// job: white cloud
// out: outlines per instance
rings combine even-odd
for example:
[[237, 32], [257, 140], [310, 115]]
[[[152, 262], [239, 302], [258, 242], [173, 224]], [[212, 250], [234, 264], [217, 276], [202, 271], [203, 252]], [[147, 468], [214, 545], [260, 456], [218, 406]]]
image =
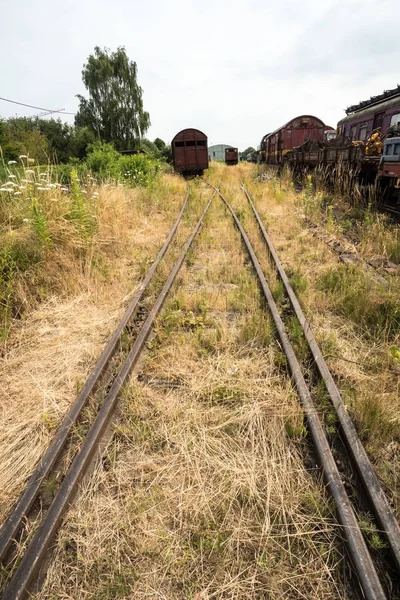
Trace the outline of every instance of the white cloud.
[[[96, 45], [114, 48], [124, 44], [130, 58], [137, 62], [139, 82], [144, 91], [144, 106], [150, 113], [152, 123], [149, 138], [160, 137], [169, 142], [175, 133], [183, 127], [192, 126], [202, 129], [213, 143], [229, 143], [243, 148], [249, 145], [256, 146], [264, 133], [274, 129], [299, 113], [315, 114], [333, 127], [342, 116], [344, 107], [396, 85], [398, 56], [395, 51], [397, 3], [392, 0], [284, 0], [278, 1], [254, 0], [154, 0], [150, 3], [136, 0], [79, 0], [42, 0], [34, 5], [28, 0], [2, 6], [5, 27], [0, 40], [1, 64], [2, 96], [37, 105], [74, 111], [77, 107], [76, 93], [85, 93], [81, 80], [82, 64]], [[0, 103], [0, 114], [5, 117], [17, 114], [34, 114], [30, 109]]]

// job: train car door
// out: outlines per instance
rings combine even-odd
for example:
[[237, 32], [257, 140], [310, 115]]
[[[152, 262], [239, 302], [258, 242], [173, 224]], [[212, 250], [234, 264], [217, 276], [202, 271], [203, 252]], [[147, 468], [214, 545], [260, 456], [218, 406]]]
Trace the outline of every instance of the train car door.
[[373, 130], [377, 129], [382, 127], [384, 115], [386, 113], [382, 112], [381, 113], [377, 113], [374, 117]]

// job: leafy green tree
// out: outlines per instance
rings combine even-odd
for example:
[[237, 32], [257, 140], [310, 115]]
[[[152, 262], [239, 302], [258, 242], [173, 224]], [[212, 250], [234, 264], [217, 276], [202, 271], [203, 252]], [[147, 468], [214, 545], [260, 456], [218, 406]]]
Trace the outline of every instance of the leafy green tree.
[[255, 151], [256, 150], [252, 147], [248, 147], [247, 149], [242, 152], [240, 152], [240, 158], [241, 160], [245, 160], [249, 154]]
[[67, 162], [71, 156], [70, 147], [70, 141], [73, 128], [66, 123], [62, 123], [61, 119], [42, 119], [36, 118], [34, 122], [37, 128], [48, 140], [51, 155], [51, 159], [56, 162]]
[[137, 66], [135, 62], [129, 60], [124, 47], [119, 47], [115, 53], [95, 46], [94, 54], [90, 55], [82, 71], [83, 82], [89, 93], [88, 99], [78, 94], [80, 105], [75, 120], [75, 125], [87, 127], [103, 141], [113, 143], [117, 149], [131, 149], [139, 146], [140, 139], [144, 136], [150, 125], [149, 113], [143, 110], [142, 88], [137, 84]]
[[72, 130], [69, 142], [69, 157], [75, 158], [82, 159], [86, 158], [89, 147], [95, 142], [95, 135], [92, 130], [87, 127], [73, 127]]
[[11, 118], [4, 122], [6, 142], [3, 149], [4, 156], [8, 160], [18, 160], [18, 157], [23, 154], [35, 159], [36, 163], [41, 164], [47, 164], [49, 160], [50, 149], [48, 141], [45, 135], [43, 135], [37, 127], [35, 121], [29, 118]]
[[[87, 128], [75, 127], [61, 121], [62, 120], [19, 117], [1, 121], [0, 136], [0, 142], [5, 160], [18, 160], [19, 155], [28, 154], [42, 163], [52, 162], [61, 163], [67, 162], [72, 158], [82, 159], [86, 157], [88, 146], [96, 140], [92, 131]], [[37, 142], [37, 149], [34, 147]]]
[[145, 138], [140, 141], [140, 149], [145, 151], [146, 153], [158, 158], [161, 156], [159, 149], [155, 143]]
[[153, 142], [158, 149], [161, 155], [164, 153], [166, 147], [166, 143], [160, 138], [157, 137]]

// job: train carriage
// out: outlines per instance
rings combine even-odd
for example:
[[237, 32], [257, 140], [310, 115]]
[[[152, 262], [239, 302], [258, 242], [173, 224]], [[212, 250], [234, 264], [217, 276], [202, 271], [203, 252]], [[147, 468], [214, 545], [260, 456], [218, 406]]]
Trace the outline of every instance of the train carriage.
[[300, 146], [309, 140], [323, 141], [326, 128], [325, 124], [321, 120], [314, 116], [308, 115], [301, 115], [291, 120], [283, 126], [271, 133], [263, 137], [261, 152], [267, 164], [273, 164], [282, 165], [285, 160], [285, 155], [296, 147]]
[[237, 148], [230, 147], [225, 149], [225, 163], [228, 165], [234, 165], [238, 164], [238, 148]]
[[184, 175], [202, 175], [204, 171], [209, 165], [208, 161], [207, 136], [199, 130], [193, 128], [189, 128], [183, 130], [176, 134], [171, 143], [173, 164], [175, 171]]
[[338, 134], [353, 140], [366, 141], [374, 131], [379, 130], [381, 134], [386, 134], [390, 127], [396, 126], [400, 121], [400, 85], [396, 88], [388, 91], [378, 96], [373, 97], [366, 101], [361, 102], [346, 109], [347, 116], [340, 120], [337, 127]]

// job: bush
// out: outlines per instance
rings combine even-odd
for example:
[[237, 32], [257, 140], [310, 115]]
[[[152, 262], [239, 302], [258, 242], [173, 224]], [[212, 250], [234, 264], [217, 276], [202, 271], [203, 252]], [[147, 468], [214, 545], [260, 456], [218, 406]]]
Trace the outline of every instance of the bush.
[[159, 171], [159, 162], [142, 154], [136, 154], [138, 155], [124, 156], [120, 156], [119, 160], [117, 164], [119, 173], [117, 179], [128, 182], [132, 185], [147, 185], [156, 178]]
[[109, 144], [94, 144], [90, 149], [86, 162], [87, 168], [91, 171], [93, 175], [101, 179], [113, 179], [120, 183], [124, 182], [130, 185], [146, 185], [155, 179], [159, 171], [159, 164], [157, 160], [143, 154], [131, 155], [122, 155], [118, 152]]
[[86, 161], [87, 168], [96, 176], [102, 179], [117, 178], [118, 170], [118, 162], [122, 157], [120, 153], [110, 144], [106, 144], [96, 143], [89, 147], [88, 155]]

